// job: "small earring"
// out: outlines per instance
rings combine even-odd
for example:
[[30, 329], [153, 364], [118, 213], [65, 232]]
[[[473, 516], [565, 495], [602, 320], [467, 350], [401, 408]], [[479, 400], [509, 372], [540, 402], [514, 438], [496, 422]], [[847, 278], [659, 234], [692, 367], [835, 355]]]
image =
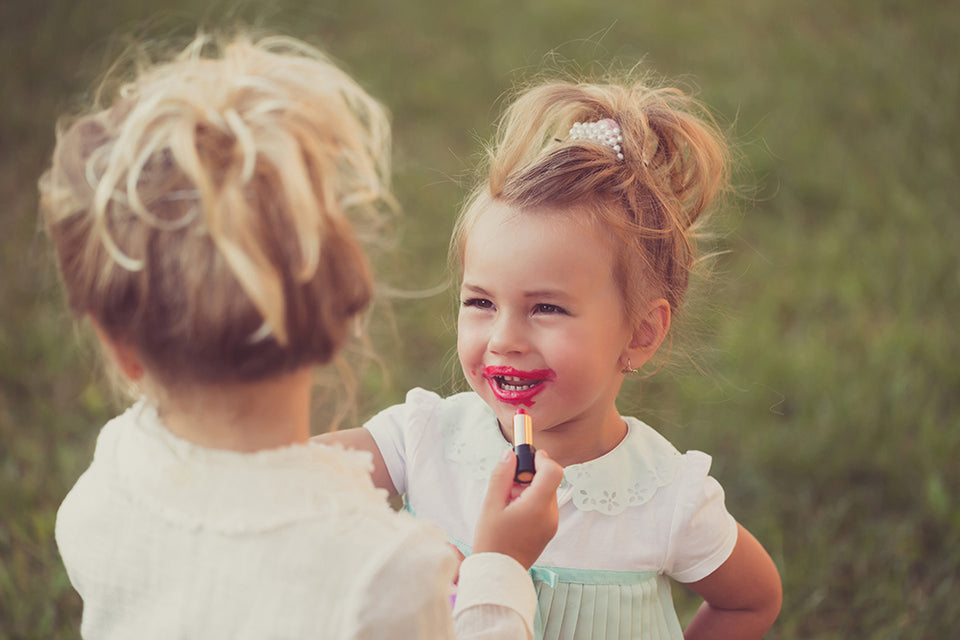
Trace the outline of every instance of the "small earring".
[[628, 356], [628, 362], [626, 366], [621, 371], [622, 374], [634, 375], [639, 373], [639, 368], [635, 368], [631, 366], [631, 362]]

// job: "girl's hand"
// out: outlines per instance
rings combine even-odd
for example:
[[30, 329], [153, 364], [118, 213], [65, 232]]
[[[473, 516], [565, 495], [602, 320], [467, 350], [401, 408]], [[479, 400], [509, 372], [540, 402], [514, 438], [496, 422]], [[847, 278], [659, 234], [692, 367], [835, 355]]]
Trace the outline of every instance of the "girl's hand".
[[514, 482], [516, 457], [512, 450], [508, 450], [493, 471], [477, 525], [473, 553], [498, 552], [512, 557], [527, 569], [533, 564], [556, 533], [559, 518], [556, 493], [563, 476], [563, 469], [542, 450], [537, 450], [535, 459], [536, 473], [530, 485], [519, 485]]

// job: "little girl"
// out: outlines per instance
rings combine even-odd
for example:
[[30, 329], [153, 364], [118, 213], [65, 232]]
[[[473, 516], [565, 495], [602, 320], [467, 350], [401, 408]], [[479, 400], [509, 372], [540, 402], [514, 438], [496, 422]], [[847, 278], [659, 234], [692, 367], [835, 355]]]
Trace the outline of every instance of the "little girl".
[[374, 451], [376, 485], [404, 495], [408, 510], [440, 526], [469, 559], [487, 475], [514, 439], [510, 424], [519, 407], [532, 417], [534, 445], [565, 467], [559, 494], [560, 528], [532, 569], [538, 592], [538, 638], [679, 638], [683, 636], [671, 599], [669, 578], [684, 583], [705, 600], [685, 632], [687, 638], [760, 638], [776, 619], [782, 598], [778, 572], [764, 548], [726, 511], [722, 487], [709, 475], [711, 457], [695, 450], [682, 454], [652, 428], [618, 412], [615, 402], [625, 376], [637, 373], [658, 350], [683, 303], [694, 258], [694, 228], [724, 184], [728, 154], [721, 135], [690, 98], [675, 89], [556, 82], [527, 89], [506, 111], [489, 158], [489, 177], [473, 192], [457, 225], [450, 248], [461, 274], [458, 351], [462, 369], [473, 391], [443, 398], [419, 389], [410, 390], [405, 403], [385, 410], [360, 429], [332, 435], [350, 446]]
[[89, 319], [110, 360], [143, 392], [140, 401], [102, 428], [93, 462], [66, 497], [57, 516], [56, 538], [70, 579], [85, 603], [81, 631], [84, 638], [375, 638], [532, 637], [535, 591], [526, 571], [555, 531], [560, 467], [543, 455], [537, 459], [545, 478], [516, 497], [509, 456], [491, 466], [489, 489], [472, 540], [483, 553], [474, 564], [462, 563], [456, 608], [451, 615], [450, 594], [458, 560], [434, 526], [391, 510], [384, 494], [370, 483], [370, 455], [308, 442], [313, 370], [335, 358], [371, 298], [372, 282], [354, 224], [376, 221], [388, 194], [389, 127], [386, 112], [347, 75], [306, 44], [286, 38], [255, 39], [241, 35], [227, 45], [203, 35], [167, 61], [140, 69], [108, 105], [61, 127], [51, 167], [40, 180], [42, 217], [54, 247], [70, 307], [78, 317]]

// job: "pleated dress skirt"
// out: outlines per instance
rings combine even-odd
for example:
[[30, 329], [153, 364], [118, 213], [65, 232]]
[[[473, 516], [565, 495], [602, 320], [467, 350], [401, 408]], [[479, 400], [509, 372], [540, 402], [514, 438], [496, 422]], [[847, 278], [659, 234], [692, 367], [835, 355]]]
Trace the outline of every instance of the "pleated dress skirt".
[[582, 570], [534, 566], [531, 570], [538, 598], [538, 606], [535, 623], [535, 637], [544, 640], [682, 640], [682, 631], [671, 596], [669, 578], [654, 571], [633, 572]]

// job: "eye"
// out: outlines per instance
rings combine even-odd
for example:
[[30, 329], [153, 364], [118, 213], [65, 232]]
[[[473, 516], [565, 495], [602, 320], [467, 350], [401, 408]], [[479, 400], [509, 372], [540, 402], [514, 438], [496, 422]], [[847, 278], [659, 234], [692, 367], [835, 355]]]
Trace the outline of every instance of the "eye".
[[493, 304], [490, 300], [483, 298], [466, 298], [462, 300], [462, 306], [467, 307], [475, 307], [481, 309], [493, 309]]
[[539, 303], [534, 306], [534, 313], [541, 314], [568, 314], [568, 312], [563, 308], [553, 304], [545, 303]]

